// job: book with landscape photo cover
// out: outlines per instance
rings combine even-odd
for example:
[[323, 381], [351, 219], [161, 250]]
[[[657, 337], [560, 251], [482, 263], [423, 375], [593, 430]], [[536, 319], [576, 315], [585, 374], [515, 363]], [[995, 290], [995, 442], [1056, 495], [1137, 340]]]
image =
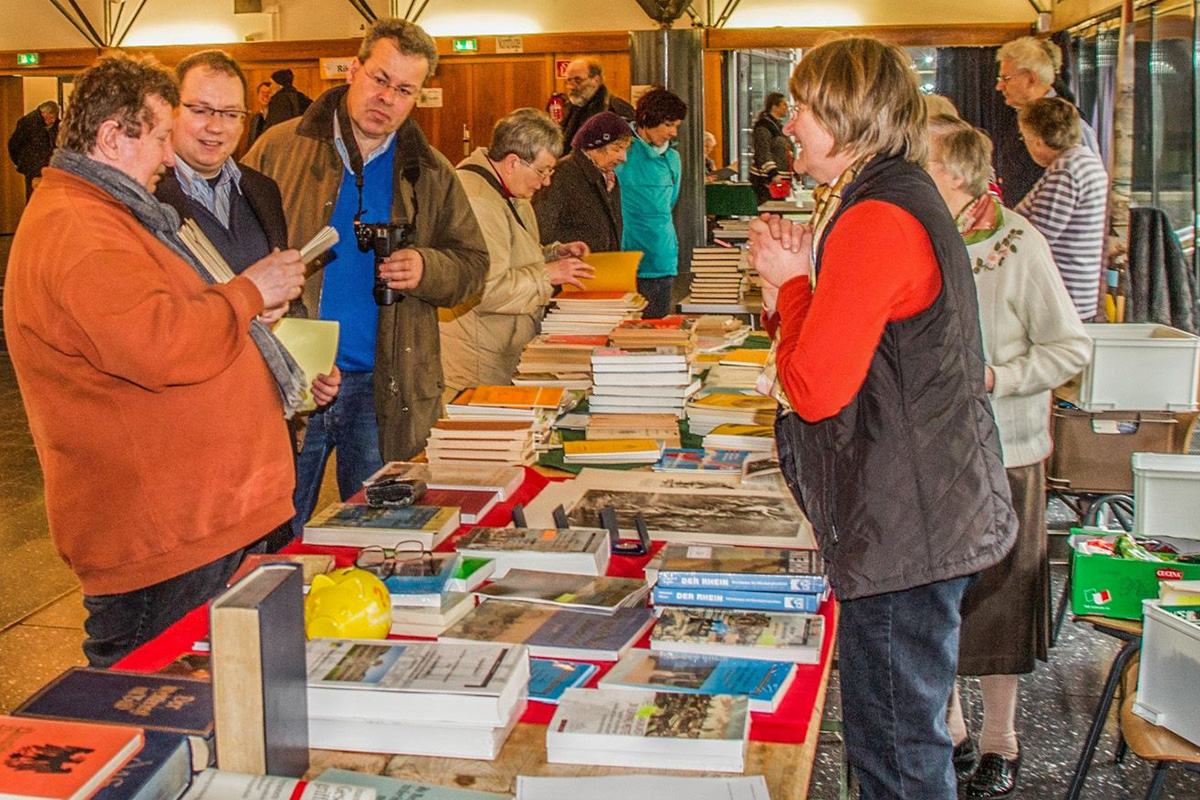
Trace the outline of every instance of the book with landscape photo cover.
[[620, 608], [609, 614], [598, 614], [564, 609], [548, 605], [488, 599], [439, 637], [439, 641], [460, 642], [491, 642], [529, 645], [530, 656], [601, 661], [615, 661], [635, 643], [654, 623], [654, 614], [648, 608]]
[[824, 618], [820, 615], [680, 607], [663, 607], [650, 641], [650, 649], [670, 652], [701, 653], [770, 660], [786, 660], [798, 663], [818, 663], [824, 635]]
[[674, 544], [665, 546], [660, 552], [656, 580], [658, 586], [676, 588], [709, 588], [767, 592], [824, 592], [827, 587], [823, 563], [818, 551]]
[[645, 581], [625, 578], [600, 576], [595, 577], [527, 570], [513, 569], [503, 578], [494, 581], [475, 592], [482, 597], [551, 604], [565, 607], [610, 612], [618, 608], [636, 606], [644, 601], [648, 588]]
[[750, 697], [750, 711], [773, 712], [795, 677], [796, 666], [793, 662], [730, 658], [719, 656], [663, 652], [635, 649], [625, 655], [599, 682], [601, 688], [648, 689], [673, 692], [744, 695]]
[[568, 689], [583, 686], [599, 669], [597, 665], [571, 661], [538, 658], [530, 660], [530, 670], [529, 691], [530, 699], [550, 703], [558, 703], [563, 693]]
[[303, 539], [304, 543], [361, 547], [372, 545], [391, 547], [401, 540], [417, 539], [427, 549], [432, 549], [460, 524], [458, 508], [448, 507], [418, 506], [373, 508], [364, 504], [334, 503], [319, 512], [305, 525]]
[[137, 728], [68, 721], [62, 721], [0, 716], [0, 798], [44, 798], [48, 800], [85, 800], [134, 756], [143, 745], [143, 732]]
[[478, 527], [469, 531], [455, 543], [459, 554], [492, 559], [496, 561], [494, 576], [500, 579], [512, 568], [542, 569], [589, 575], [602, 575], [608, 565], [610, 548], [608, 531], [597, 528], [512, 528]]

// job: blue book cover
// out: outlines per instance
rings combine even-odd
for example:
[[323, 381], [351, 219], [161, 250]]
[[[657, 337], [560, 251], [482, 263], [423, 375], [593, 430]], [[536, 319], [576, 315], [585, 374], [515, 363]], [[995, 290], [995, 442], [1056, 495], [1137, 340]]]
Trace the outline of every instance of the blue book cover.
[[191, 755], [187, 737], [180, 734], [146, 730], [144, 734], [144, 747], [102, 787], [90, 800], [175, 800], [191, 782], [192, 770]]
[[736, 573], [661, 571], [657, 573], [656, 584], [664, 588], [711, 589], [722, 589], [761, 592], [794, 592], [820, 594], [827, 589], [826, 577], [822, 575], [779, 575]]
[[529, 699], [556, 704], [566, 689], [584, 685], [599, 669], [596, 665], [584, 663], [545, 659], [530, 659]]
[[439, 594], [445, 591], [447, 583], [454, 574], [457, 564], [457, 553], [425, 553], [416, 558], [405, 559], [395, 564], [393, 574], [386, 578], [384, 582], [390, 594]]
[[721, 471], [741, 474], [743, 461], [751, 454], [747, 450], [689, 449], [668, 448], [664, 450], [658, 462], [652, 466], [655, 471]]
[[656, 586], [651, 595], [653, 604], [696, 606], [768, 611], [816, 613], [826, 593], [803, 593], [761, 592], [715, 589], [676, 589]]
[[669, 544], [661, 552], [655, 582], [663, 588], [719, 589], [760, 592], [783, 592], [822, 593], [828, 588], [823, 563], [817, 551]]
[[731, 658], [719, 656], [636, 650], [630, 652], [600, 680], [600, 687], [651, 689], [670, 692], [744, 695], [750, 698], [751, 711], [773, 711], [795, 675], [795, 663]]
[[[550, 617], [525, 641], [531, 647], [560, 648], [577, 651], [598, 651], [591, 658], [601, 658], [601, 652], [619, 653], [629, 647], [654, 620], [653, 612], [646, 608], [621, 608], [610, 614], [600, 614], [554, 609]], [[483, 607], [495, 601], [488, 601]]]
[[13, 714], [22, 716], [93, 721], [136, 726], [146, 729], [208, 737], [212, 734], [214, 725], [211, 682], [177, 676], [128, 672], [75, 666], [64, 672], [23, 703]]
[[370, 774], [334, 768], [330, 768], [323, 771], [315, 780], [319, 781], [360, 787], [375, 788], [378, 800], [509, 800], [511, 796], [507, 794], [499, 794], [417, 783], [382, 775]]
[[440, 641], [470, 642], [475, 641], [528, 645], [532, 656], [539, 657], [590, 660], [615, 660], [654, 624], [655, 616], [649, 608], [619, 608], [610, 615], [563, 609], [547, 604], [488, 599], [438, 637]]

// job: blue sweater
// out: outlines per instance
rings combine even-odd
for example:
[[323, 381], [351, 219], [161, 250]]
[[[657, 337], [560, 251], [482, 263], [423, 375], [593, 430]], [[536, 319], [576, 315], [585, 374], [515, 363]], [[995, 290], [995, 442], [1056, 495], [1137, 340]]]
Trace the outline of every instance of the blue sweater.
[[644, 252], [638, 271], [638, 278], [656, 278], [676, 275], [678, 270], [678, 240], [671, 212], [680, 194], [681, 166], [679, 154], [672, 148], [660, 155], [635, 133], [625, 163], [617, 166], [616, 171], [620, 182], [623, 223], [622, 250]]

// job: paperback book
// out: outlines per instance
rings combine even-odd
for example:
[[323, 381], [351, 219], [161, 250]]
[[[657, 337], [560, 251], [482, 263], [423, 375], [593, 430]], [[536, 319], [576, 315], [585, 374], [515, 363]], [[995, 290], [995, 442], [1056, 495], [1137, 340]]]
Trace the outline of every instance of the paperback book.
[[794, 612], [815, 614], [826, 597], [826, 593], [763, 592], [702, 588], [666, 588], [656, 585], [651, 594], [651, 602], [657, 606], [683, 606], [721, 608], [789, 613]]
[[658, 651], [702, 654], [812, 664], [819, 662], [824, 633], [824, 619], [821, 615], [758, 612], [684, 607], [663, 607], [650, 640], [650, 649]]
[[144, 731], [144, 745], [135, 755], [107, 780], [91, 800], [175, 800], [189, 785], [192, 778], [191, 754], [187, 736], [155, 731]]
[[516, 800], [613, 800], [617, 798], [685, 798], [689, 800], [771, 800], [763, 775], [731, 777], [682, 777], [659, 775], [622, 775], [575, 777], [534, 777], [521, 775], [517, 777]]
[[392, 621], [390, 632], [392, 636], [405, 636], [435, 638], [447, 628], [468, 614], [475, 605], [475, 597], [471, 594], [460, 592], [446, 592], [442, 597], [441, 605], [437, 607], [411, 606], [392, 606]]
[[668, 545], [660, 551], [657, 572], [653, 577], [659, 587], [686, 589], [715, 589], [760, 592], [785, 592], [824, 593], [828, 587], [821, 558], [817, 551], [735, 547]]
[[[510, 795], [461, 789], [414, 782], [386, 776], [341, 769], [331, 768], [323, 771], [318, 777], [319, 781], [375, 789], [377, 800], [509, 800]], [[329, 800], [340, 800], [338, 797]]]
[[373, 789], [342, 784], [301, 780], [295, 778], [245, 774], [216, 769], [207, 769], [195, 776], [191, 787], [181, 800], [278, 800], [284, 798], [291, 800], [376, 800], [377, 795]]
[[455, 543], [458, 551], [463, 556], [492, 559], [495, 563], [494, 578], [502, 578], [511, 569], [518, 568], [596, 576], [603, 575], [609, 563], [610, 545], [608, 531], [596, 528], [508, 528], [482, 527], [471, 530]]
[[87, 800], [142, 748], [143, 732], [137, 728], [69, 721], [60, 721], [0, 716], [0, 797], [20, 800], [24, 798], [52, 800]]
[[505, 576], [476, 591], [480, 597], [549, 604], [573, 609], [610, 613], [619, 608], [636, 607], [644, 603], [648, 588], [644, 581], [633, 579], [601, 576], [597, 577], [513, 569]]
[[375, 546], [391, 548], [400, 540], [417, 540], [426, 550], [432, 550], [460, 525], [458, 508], [449, 507], [416, 506], [375, 508], [359, 504], [334, 503], [315, 515], [304, 527], [303, 540], [305, 544], [357, 547]]
[[791, 662], [731, 658], [709, 655], [687, 654], [634, 649], [621, 658], [598, 682], [602, 688], [651, 690], [671, 692], [742, 695], [748, 697], [750, 711], [773, 713], [795, 677], [796, 665]]
[[439, 637], [439, 642], [489, 642], [528, 645], [530, 656], [598, 661], [615, 661], [635, 643], [654, 623], [653, 613], [647, 608], [622, 608], [606, 615], [563, 609], [541, 604], [488, 600], [477, 607], [469, 614]]
[[567, 689], [583, 686], [599, 669], [596, 665], [579, 662], [534, 658], [530, 660], [531, 673], [529, 684], [529, 699], [538, 701], [556, 704]]
[[387, 463], [365, 482], [369, 483], [387, 478], [424, 481], [429, 489], [496, 491], [501, 501], [510, 497], [520, 486], [524, 477], [524, 470], [518, 467], [497, 466], [489, 463], [467, 462], [456, 464], [434, 464], [396, 461]]

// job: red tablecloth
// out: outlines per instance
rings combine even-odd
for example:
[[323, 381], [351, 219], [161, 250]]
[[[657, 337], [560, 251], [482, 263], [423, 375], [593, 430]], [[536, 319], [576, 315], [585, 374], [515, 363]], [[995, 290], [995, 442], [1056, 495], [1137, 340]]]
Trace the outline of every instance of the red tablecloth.
[[[832, 598], [823, 604], [820, 612], [825, 618], [826, 635], [819, 664], [798, 666], [796, 677], [775, 714], [752, 712], [750, 740], [777, 743], [803, 743], [808, 733], [808, 724], [821, 689], [821, 682], [835, 641], [836, 619], [835, 603]], [[154, 671], [164, 667], [182, 654], [194, 651], [196, 643], [206, 639], [208, 632], [207, 606], [194, 610], [162, 634], [117, 663], [114, 668], [138, 671]], [[516, 503], [528, 504], [548, 483], [547, 477], [527, 468], [524, 482], [514, 496], [491, 510], [479, 524], [489, 526], [502, 526], [510, 520], [511, 510]], [[608, 572], [609, 576], [642, 578], [644, 568], [653, 553], [662, 547], [662, 542], [655, 542], [651, 554], [639, 557], [613, 555]], [[302, 545], [297, 543], [289, 546], [288, 551], [332, 554], [338, 566], [352, 565], [356, 550], [349, 548]], [[532, 701], [520, 721], [546, 725], [554, 715], [555, 705]], [[473, 526], [463, 525], [440, 546], [439, 550], [452, 550], [457, 539]], [[592, 687], [612, 663], [594, 662], [601, 668], [588, 685]], [[648, 633], [636, 646], [647, 647], [649, 638]]]

